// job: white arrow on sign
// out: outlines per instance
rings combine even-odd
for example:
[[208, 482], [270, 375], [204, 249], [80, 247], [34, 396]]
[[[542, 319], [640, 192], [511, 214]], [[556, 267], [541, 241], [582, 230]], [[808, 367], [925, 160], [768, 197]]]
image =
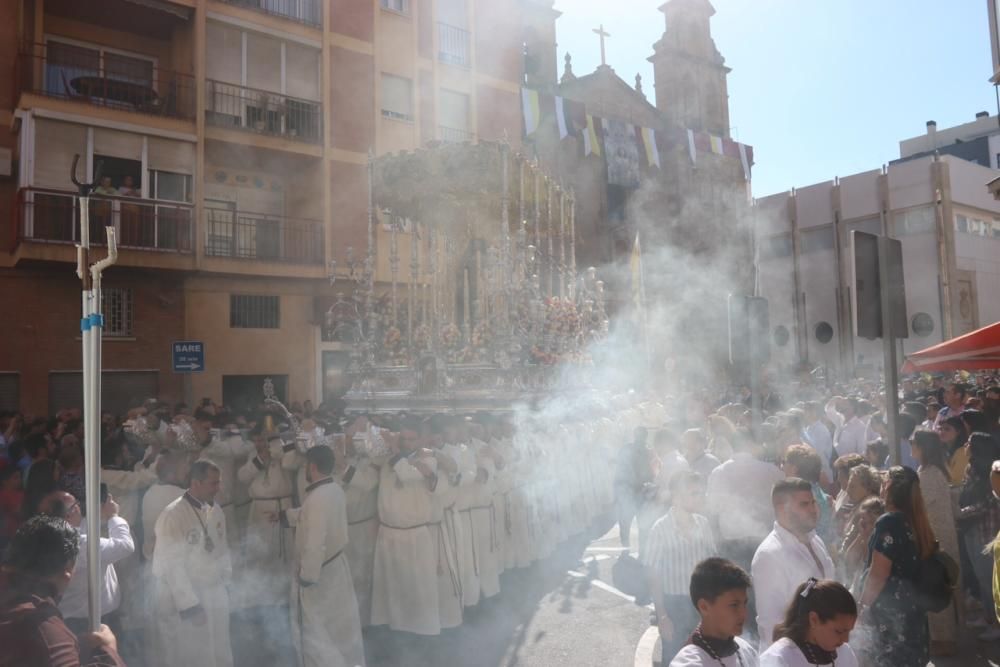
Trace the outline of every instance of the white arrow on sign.
[[181, 369], [195, 370], [201, 368], [201, 364], [192, 363], [187, 364], [180, 364], [175, 367]]

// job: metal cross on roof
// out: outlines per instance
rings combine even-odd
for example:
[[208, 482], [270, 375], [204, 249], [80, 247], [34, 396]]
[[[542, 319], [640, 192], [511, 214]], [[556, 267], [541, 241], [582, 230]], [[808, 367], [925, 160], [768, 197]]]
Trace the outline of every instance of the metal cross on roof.
[[606, 66], [606, 61], [605, 38], [612, 36], [605, 31], [602, 23], [598, 29], [593, 29], [593, 32], [600, 36], [601, 62], [601, 66]]

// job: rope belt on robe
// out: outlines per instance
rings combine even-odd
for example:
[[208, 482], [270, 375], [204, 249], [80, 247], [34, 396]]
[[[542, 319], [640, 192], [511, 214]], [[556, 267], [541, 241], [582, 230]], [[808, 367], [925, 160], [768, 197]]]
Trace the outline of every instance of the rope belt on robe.
[[[285, 532], [287, 527], [280, 522], [274, 522], [272, 531], [276, 531], [275, 537], [278, 543], [279, 553], [279, 559], [283, 562], [287, 561], [288, 555], [285, 540]], [[276, 502], [276, 512], [282, 512], [281, 502], [284, 500], [289, 500], [293, 497], [290, 494], [285, 496], [258, 498], [252, 498], [250, 502]]]
[[469, 515], [469, 525], [471, 533], [471, 539], [473, 562], [473, 569], [476, 576], [479, 576], [480, 571], [478, 550], [476, 534], [476, 527], [472, 515], [472, 510], [477, 508], [470, 507], [468, 508], [457, 511], [460, 513], [465, 513]]
[[438, 546], [437, 573], [440, 575], [444, 574], [444, 567], [448, 568], [450, 577], [452, 581], [454, 590], [457, 596], [461, 599], [461, 588], [457, 574], [457, 567], [453, 561], [452, 552], [448, 549], [447, 538], [444, 527], [441, 521], [433, 522], [428, 522], [406, 527], [399, 527], [388, 524], [379, 519], [380, 526], [391, 529], [403, 531], [416, 529], [426, 527], [431, 528], [437, 526], [437, 535]]
[[[365, 518], [354, 521], [348, 521], [349, 526], [362, 524], [373, 520], [379, 517], [377, 513]], [[423, 525], [431, 525], [429, 524], [420, 524]], [[404, 529], [397, 529], [400, 530], [406, 530]], [[418, 525], [414, 527], [419, 527]]]
[[[458, 576], [457, 557], [458, 549], [456, 523], [456, 512], [454, 504], [444, 509], [441, 530], [442, 539], [446, 539], [451, 546], [450, 550], [443, 548], [447, 545], [442, 544], [442, 548], [446, 553], [446, 558], [457, 594], [460, 600], [462, 599], [461, 579]], [[441, 567], [439, 555], [439, 563], [438, 570], [439, 574], [443, 574]], [[452, 563], [451, 559], [456, 559], [456, 562]]]

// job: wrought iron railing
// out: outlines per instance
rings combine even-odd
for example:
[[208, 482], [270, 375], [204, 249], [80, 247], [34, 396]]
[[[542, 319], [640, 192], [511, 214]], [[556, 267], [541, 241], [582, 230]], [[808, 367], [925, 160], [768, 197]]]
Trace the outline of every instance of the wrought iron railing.
[[453, 128], [444, 126], [438, 126], [438, 132], [440, 140], [447, 143], [456, 143], [471, 142], [475, 140], [475, 133], [466, 129]]
[[322, 27], [322, 4], [320, 0], [222, 0], [223, 2], [273, 15], [315, 27]]
[[321, 103], [214, 80], [206, 80], [206, 122], [221, 127], [232, 128], [313, 143], [320, 143], [322, 136], [322, 114]]
[[[89, 226], [91, 243], [98, 245], [106, 244], [106, 226], [115, 227], [118, 246], [122, 248], [190, 253], [193, 247], [193, 206], [185, 203], [127, 197], [92, 195], [89, 206]], [[17, 198], [18, 224], [18, 240], [23, 241], [72, 244], [80, 241], [80, 229], [78, 200], [73, 192], [36, 188], [21, 188]]]
[[243, 212], [230, 209], [205, 208], [205, 255], [209, 256], [309, 264], [322, 264], [324, 260], [323, 228], [321, 221], [290, 218], [265, 214]]
[[445, 23], [439, 23], [439, 58], [441, 62], [461, 67], [470, 67], [471, 63], [470, 52], [470, 33], [465, 29]]
[[191, 75], [160, 68], [151, 61], [112, 55], [102, 56], [99, 47], [87, 48], [54, 41], [46, 43], [30, 43], [24, 46], [18, 56], [14, 73], [15, 95], [27, 92], [99, 106], [146, 114], [187, 119], [193, 119], [195, 107], [195, 79]]

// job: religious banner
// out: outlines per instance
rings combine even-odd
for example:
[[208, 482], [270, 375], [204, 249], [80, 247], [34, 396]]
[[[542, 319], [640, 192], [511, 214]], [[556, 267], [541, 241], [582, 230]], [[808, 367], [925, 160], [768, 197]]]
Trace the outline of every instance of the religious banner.
[[541, 113], [540, 108], [539, 95], [539, 91], [526, 88], [522, 88], [522, 107], [524, 123], [524, 129], [525, 135], [530, 135], [536, 132], [540, 124]]
[[634, 126], [625, 122], [612, 119], [602, 119], [602, 124], [604, 131], [604, 144], [609, 184], [627, 187], [638, 187], [640, 183], [639, 152]]
[[585, 156], [593, 155], [601, 156], [602, 154], [598, 132], [598, 128], [602, 128], [601, 119], [595, 119], [591, 114], [586, 114], [586, 128], [584, 134], [584, 152]]
[[585, 106], [582, 103], [566, 99], [560, 96], [555, 96], [555, 113], [559, 132], [560, 140], [570, 136], [579, 136], [580, 132], [587, 127]]
[[638, 135], [645, 152], [647, 166], [652, 167], [654, 166], [658, 168], [661, 166], [659, 150], [657, 143], [657, 133], [655, 129], [640, 127], [636, 127]]

